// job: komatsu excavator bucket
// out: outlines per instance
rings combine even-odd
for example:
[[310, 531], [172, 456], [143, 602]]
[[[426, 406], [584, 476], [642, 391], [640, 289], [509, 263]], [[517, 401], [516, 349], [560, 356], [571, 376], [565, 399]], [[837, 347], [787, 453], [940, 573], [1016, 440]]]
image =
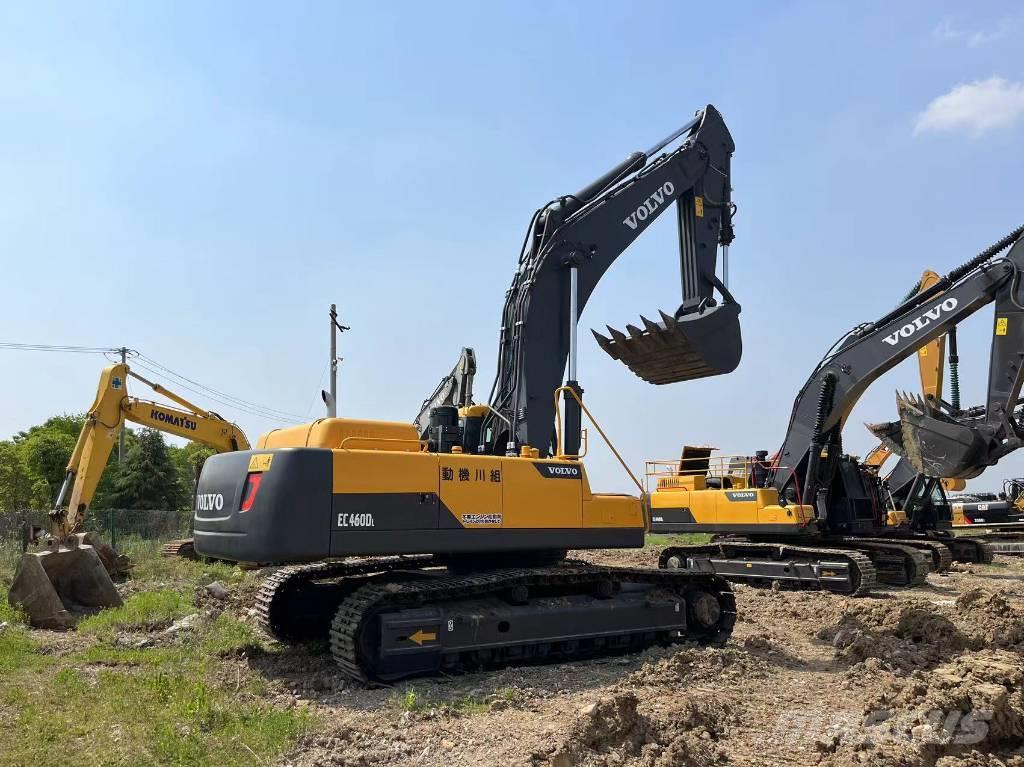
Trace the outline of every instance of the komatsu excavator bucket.
[[651, 384], [667, 384], [729, 373], [737, 367], [742, 354], [742, 342], [739, 318], [740, 306], [732, 301], [694, 312], [673, 317], [660, 311], [661, 322], [654, 322], [642, 316], [643, 329], [627, 324], [628, 335], [608, 326], [610, 338], [592, 330], [600, 347], [611, 356], [627, 365], [638, 376]]
[[[104, 608], [120, 606], [122, 601], [100, 552], [106, 545], [98, 549], [82, 541], [91, 538], [87, 533], [67, 540], [67, 545], [58, 546], [52, 543], [43, 551], [26, 553], [21, 559], [8, 595], [9, 602], [25, 612], [31, 625], [38, 628], [61, 630], [72, 628], [80, 618]], [[111, 563], [115, 570], [124, 564], [123, 558], [118, 558], [110, 549]]]
[[990, 455], [989, 441], [977, 426], [959, 421], [944, 413], [919, 395], [897, 394], [897, 405], [900, 421], [868, 425], [869, 430], [888, 447], [900, 455], [906, 456], [917, 472], [926, 476], [953, 479], [970, 479], [978, 476], [989, 466], [995, 463], [995, 458]]

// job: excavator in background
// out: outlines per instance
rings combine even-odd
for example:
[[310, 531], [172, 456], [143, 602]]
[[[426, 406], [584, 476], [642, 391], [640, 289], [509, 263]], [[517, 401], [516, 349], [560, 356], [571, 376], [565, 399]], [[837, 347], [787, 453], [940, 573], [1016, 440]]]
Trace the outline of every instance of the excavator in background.
[[[717, 534], [711, 544], [670, 547], [661, 553], [661, 566], [721, 575], [733, 580], [813, 586], [849, 595], [865, 594], [878, 583], [908, 585], [921, 584], [930, 568], [942, 570], [954, 559], [991, 562], [991, 551], [981, 542], [953, 535], [940, 479], [973, 477], [1022, 444], [1023, 430], [1013, 414], [1024, 376], [1024, 310], [1017, 297], [1019, 272], [1024, 263], [1024, 227], [1019, 228], [924, 290], [915, 290], [891, 312], [844, 335], [817, 366], [796, 398], [784, 443], [773, 459], [739, 457], [711, 463], [710, 450], [684, 452], [683, 460], [648, 462], [648, 481], [656, 483], [650, 499], [653, 533], [706, 532]], [[916, 398], [913, 409], [905, 407], [910, 397], [899, 397], [901, 422], [874, 430], [886, 434], [887, 444], [911, 455], [916, 472], [925, 478], [903, 506], [909, 524], [896, 528], [886, 525], [886, 505], [881, 482], [841, 447], [844, 423], [863, 392], [884, 373], [988, 304], [995, 304], [986, 415], [956, 416]]]
[[[34, 528], [30, 533], [30, 541], [42, 550], [26, 552], [19, 564], [9, 595], [9, 601], [23, 609], [34, 627], [58, 629], [70, 628], [84, 612], [122, 604], [111, 577], [126, 574], [128, 563], [94, 533], [80, 531], [113, 448], [127, 420], [212, 447], [221, 452], [247, 450], [251, 445], [239, 427], [132, 371], [127, 364], [119, 363], [104, 368], [100, 376], [96, 397], [87, 414], [50, 517], [50, 531]], [[139, 381], [180, 407], [172, 407], [128, 395], [128, 379]]]
[[993, 525], [1013, 525], [1024, 529], [1024, 478], [1011, 478], [1003, 481], [1002, 491], [998, 494], [989, 492], [967, 493], [950, 496], [950, 502], [953, 508], [953, 516], [954, 528], [961, 526], [966, 528]]
[[[931, 483], [930, 479], [918, 474], [907, 459], [901, 458], [893, 469], [883, 477], [881, 473], [884, 465], [893, 454], [893, 450], [888, 440], [881, 440], [862, 461], [864, 468], [878, 477], [882, 477], [884, 497], [887, 503], [887, 524], [893, 526], [905, 526], [909, 524], [907, 513], [904, 508], [910, 498], [916, 497], [920, 483]], [[959, 357], [957, 351], [956, 327], [952, 326], [947, 333], [934, 339], [917, 350], [918, 368], [922, 395], [928, 401], [941, 403], [946, 359], [947, 341], [949, 346], [949, 364], [951, 399], [954, 408], [959, 409], [960, 396], [959, 383]], [[930, 289], [940, 281], [941, 277], [934, 271], [926, 270], [919, 282], [904, 300], [914, 294]], [[942, 478], [941, 483], [941, 493], [963, 490], [966, 486], [966, 479]], [[940, 491], [932, 488], [933, 493]]]
[[[910, 521], [904, 508], [916, 497], [922, 484], [931, 483], [936, 504], [947, 503], [951, 510], [951, 528], [954, 532], [969, 533], [973, 541], [985, 544], [993, 554], [1024, 555], [1024, 525], [1021, 520], [1024, 503], [1020, 499], [1023, 483], [1019, 480], [1005, 480], [1002, 495], [986, 494], [977, 497], [962, 492], [966, 487], [966, 480], [958, 478], [942, 478], [938, 486], [934, 486], [934, 480], [918, 472], [908, 457], [902, 456], [894, 467], [883, 479], [883, 486], [889, 505], [888, 520], [891, 525], [908, 525]], [[975, 418], [985, 415], [985, 407], [962, 408], [959, 383], [959, 359], [955, 325], [947, 333], [918, 350], [919, 370], [923, 402], [950, 414]], [[879, 475], [883, 464], [899, 447], [898, 441], [894, 444], [889, 435], [901, 432], [901, 424], [892, 423], [868, 427], [881, 434], [881, 442], [865, 457], [864, 465]], [[925, 291], [940, 279], [934, 272], [926, 271], [917, 287]], [[947, 340], [950, 387], [950, 402], [943, 400], [943, 374], [947, 359]], [[1013, 414], [1014, 423], [1021, 423], [1020, 399]]]
[[536, 662], [631, 650], [677, 640], [724, 641], [736, 620], [733, 595], [727, 582], [713, 574], [598, 566], [565, 559], [567, 549], [642, 547], [648, 525], [642, 497], [592, 492], [580, 454], [583, 415], [587, 415], [577, 374], [577, 322], [589, 297], [611, 264], [664, 212], [676, 211], [683, 298], [678, 311], [599, 340], [603, 348], [648, 382], [669, 383], [731, 372], [741, 359], [739, 307], [716, 274], [718, 251], [733, 242], [730, 162], [734, 144], [719, 113], [710, 105], [647, 152], [635, 152], [584, 189], [541, 206], [530, 222], [502, 314], [495, 379], [487, 405], [472, 402], [473, 355], [466, 354], [426, 401], [414, 423], [329, 418], [263, 435], [255, 450], [213, 456], [203, 465], [193, 527], [197, 553], [231, 561], [289, 563], [263, 584], [255, 606], [263, 626], [280, 641], [326, 638], [342, 675], [360, 684], [378, 684], [406, 677], [498, 663]]

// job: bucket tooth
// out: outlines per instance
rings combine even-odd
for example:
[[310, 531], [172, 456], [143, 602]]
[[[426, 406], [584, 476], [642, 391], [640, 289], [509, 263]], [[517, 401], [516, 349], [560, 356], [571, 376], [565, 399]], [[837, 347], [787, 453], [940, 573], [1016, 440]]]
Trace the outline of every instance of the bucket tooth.
[[599, 345], [605, 352], [614, 357], [616, 357], [612, 350], [613, 343], [611, 338], [606, 337], [591, 328], [592, 333]]
[[629, 340], [627, 336], [620, 331], [614, 329], [609, 326], [608, 329], [613, 339], [617, 343], [624, 343]]
[[632, 339], [637, 339], [643, 337], [643, 331], [631, 324], [627, 324], [626, 329]]
[[649, 333], [654, 337], [662, 328], [658, 325], [641, 314], [641, 321], [644, 326], [645, 330]]

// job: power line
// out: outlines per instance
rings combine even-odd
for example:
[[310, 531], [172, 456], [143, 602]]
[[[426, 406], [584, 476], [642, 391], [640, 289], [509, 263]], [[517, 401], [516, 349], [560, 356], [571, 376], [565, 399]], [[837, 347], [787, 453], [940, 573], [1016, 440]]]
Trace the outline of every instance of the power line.
[[[305, 421], [307, 417], [252, 402], [213, 388], [174, 371], [156, 360], [133, 349], [128, 349], [126, 353], [134, 365], [139, 367], [156, 376], [173, 379], [174, 385], [233, 409], [258, 417], [279, 423], [292, 423]], [[0, 342], [0, 350], [54, 352], [60, 353], [103, 354], [110, 362], [119, 362], [123, 347], [104, 347]]]
[[[140, 353], [135, 364], [139, 364], [138, 360], [143, 360], [148, 364], [157, 368], [166, 375], [197, 387], [209, 397], [241, 409], [247, 409], [257, 411], [269, 417], [274, 417], [278, 420], [289, 419], [303, 421], [305, 416], [273, 408], [240, 398], [222, 391], [215, 389], [174, 371], [150, 357]], [[150, 367], [150, 372], [155, 372]]]
[[[98, 347], [67, 345], [29, 344], [9, 342], [0, 342], [0, 349], [20, 351], [35, 351], [69, 353], [93, 353], [97, 354], [120, 353], [121, 347]], [[134, 350], [128, 350], [129, 357], [139, 354]]]

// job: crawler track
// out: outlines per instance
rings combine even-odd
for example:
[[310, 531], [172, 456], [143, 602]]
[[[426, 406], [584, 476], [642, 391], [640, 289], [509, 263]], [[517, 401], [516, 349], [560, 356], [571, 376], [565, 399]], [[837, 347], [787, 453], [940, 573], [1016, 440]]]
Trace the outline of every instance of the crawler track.
[[180, 557], [194, 560], [198, 558], [194, 548], [194, 542], [191, 537], [186, 539], [178, 539], [170, 541], [164, 544], [161, 551], [161, 555], [165, 557]]
[[365, 686], [418, 674], [455, 671], [488, 665], [574, 659], [615, 652], [630, 651], [683, 638], [712, 643], [726, 641], [736, 620], [734, 595], [724, 579], [675, 571], [602, 567], [574, 562], [552, 567], [507, 569], [475, 574], [364, 584], [341, 602], [330, 628], [330, 649], [345, 676]]
[[723, 539], [709, 544], [672, 547], [662, 552], [658, 567], [713, 573], [732, 581], [747, 583], [779, 584], [794, 587], [815, 588], [851, 596], [862, 596], [878, 585], [877, 570], [871, 559], [863, 553], [846, 548], [809, 547], [783, 543], [754, 542], [740, 539]]

